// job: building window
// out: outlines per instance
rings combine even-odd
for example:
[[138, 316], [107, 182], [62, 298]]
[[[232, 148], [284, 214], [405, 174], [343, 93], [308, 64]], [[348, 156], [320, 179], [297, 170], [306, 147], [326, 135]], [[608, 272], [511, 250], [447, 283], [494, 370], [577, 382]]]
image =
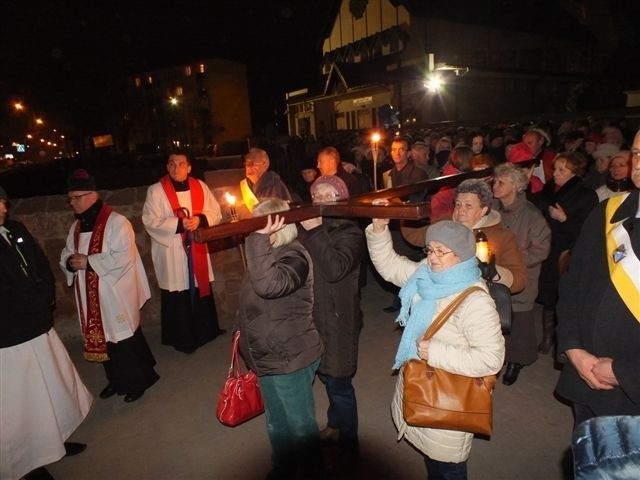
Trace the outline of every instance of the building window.
[[199, 72], [201, 73], [205, 73], [205, 66], [204, 64], [200, 64], [199, 67]]
[[186, 66], [184, 72], [186, 77], [191, 76], [192, 72], [191, 71], [191, 66]]
[[147, 82], [148, 84], [152, 84], [153, 83], [153, 79], [151, 75], [150, 74], [147, 78]]
[[136, 87], [140, 87], [141, 85], [141, 81], [140, 77], [136, 77], [134, 81]]
[[179, 87], [176, 87], [176, 95], [178, 96], [182, 96], [183, 94], [183, 88], [181, 86], [177, 86]]

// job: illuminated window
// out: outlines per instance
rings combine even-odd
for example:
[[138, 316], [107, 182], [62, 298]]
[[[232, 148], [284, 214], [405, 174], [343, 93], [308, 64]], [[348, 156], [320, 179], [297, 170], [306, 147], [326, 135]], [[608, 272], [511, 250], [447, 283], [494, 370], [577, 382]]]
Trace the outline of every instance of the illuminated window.
[[179, 87], [176, 87], [176, 95], [178, 96], [182, 96], [183, 94], [183, 88], [181, 86], [177, 86]]
[[199, 72], [201, 73], [205, 73], [205, 66], [204, 64], [200, 64], [199, 67]]
[[135, 85], [136, 87], [140, 87], [141, 85], [141, 81], [140, 77], [136, 77], [135, 80]]
[[148, 84], [152, 84], [153, 83], [153, 79], [151, 75], [150, 74], [147, 78], [147, 82]]
[[191, 73], [191, 68], [190, 66], [186, 66], [184, 72], [185, 72], [185, 76], [191, 76], [192, 72]]

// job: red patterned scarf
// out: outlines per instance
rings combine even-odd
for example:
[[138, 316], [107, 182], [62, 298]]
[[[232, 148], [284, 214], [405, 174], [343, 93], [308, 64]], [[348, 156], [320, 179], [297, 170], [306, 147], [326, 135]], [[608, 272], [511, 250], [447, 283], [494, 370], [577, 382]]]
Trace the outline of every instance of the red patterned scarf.
[[[84, 343], [84, 358], [89, 361], [103, 362], [109, 360], [101, 314], [99, 292], [99, 278], [96, 272], [86, 269], [85, 274], [87, 311], [85, 316], [80, 293], [80, 288], [77, 279], [75, 283], [77, 300], [79, 305], [80, 317]], [[113, 210], [108, 206], [103, 205], [97, 217], [90, 239], [87, 255], [101, 253], [107, 219]], [[74, 250], [78, 253], [81, 221], [77, 220], [74, 231]]]
[[[193, 242], [191, 246], [191, 252], [194, 268], [194, 275], [198, 283], [200, 297], [207, 297], [210, 293], [207, 244], [203, 243]], [[204, 204], [204, 193], [200, 182], [189, 176], [188, 178], [191, 201], [191, 217], [202, 213]], [[179, 203], [176, 191], [170, 179], [169, 175], [165, 175], [160, 181], [175, 216], [179, 216], [182, 208]], [[186, 232], [182, 233], [183, 247], [185, 244]]]

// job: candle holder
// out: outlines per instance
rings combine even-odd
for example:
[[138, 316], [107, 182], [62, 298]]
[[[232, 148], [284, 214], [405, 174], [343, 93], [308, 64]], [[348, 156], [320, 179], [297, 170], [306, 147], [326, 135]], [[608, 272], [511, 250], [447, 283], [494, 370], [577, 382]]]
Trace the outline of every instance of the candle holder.
[[229, 207], [229, 212], [231, 221], [235, 221], [239, 220], [239, 218], [235, 204], [236, 200], [235, 196], [230, 194], [231, 193], [226, 192], [224, 196], [226, 200]]
[[232, 221], [236, 221], [239, 219], [238, 214], [236, 208], [234, 204], [231, 204], [229, 205], [230, 209], [230, 217]]

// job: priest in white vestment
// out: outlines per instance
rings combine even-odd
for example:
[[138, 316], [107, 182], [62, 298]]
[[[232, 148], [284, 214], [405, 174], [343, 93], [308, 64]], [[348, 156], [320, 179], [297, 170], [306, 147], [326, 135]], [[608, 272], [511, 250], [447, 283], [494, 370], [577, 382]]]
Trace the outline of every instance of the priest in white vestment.
[[189, 175], [191, 171], [191, 163], [185, 151], [170, 154], [167, 164], [167, 175], [149, 187], [143, 210], [142, 221], [151, 239], [151, 253], [156, 276], [161, 292], [161, 315], [162, 343], [185, 353], [191, 353], [225, 331], [219, 327], [215, 304], [210, 283], [214, 279], [211, 262], [206, 244], [194, 242], [192, 236], [195, 229], [219, 224], [221, 217], [221, 210], [211, 191], [205, 183]]
[[126, 403], [137, 400], [159, 378], [154, 369], [155, 361], [140, 327], [140, 310], [151, 296], [146, 275], [135, 241], [135, 237], [131, 223], [122, 215], [117, 213], [101, 201], [96, 190], [95, 180], [86, 170], [78, 169], [68, 178], [69, 202], [75, 214], [76, 220], [70, 228], [65, 247], [61, 253], [60, 264], [69, 286], [74, 287], [78, 316], [81, 324], [84, 342], [84, 355], [86, 360], [101, 362], [104, 366], [108, 382], [100, 394], [100, 398], [108, 398], [116, 394], [123, 395]]

